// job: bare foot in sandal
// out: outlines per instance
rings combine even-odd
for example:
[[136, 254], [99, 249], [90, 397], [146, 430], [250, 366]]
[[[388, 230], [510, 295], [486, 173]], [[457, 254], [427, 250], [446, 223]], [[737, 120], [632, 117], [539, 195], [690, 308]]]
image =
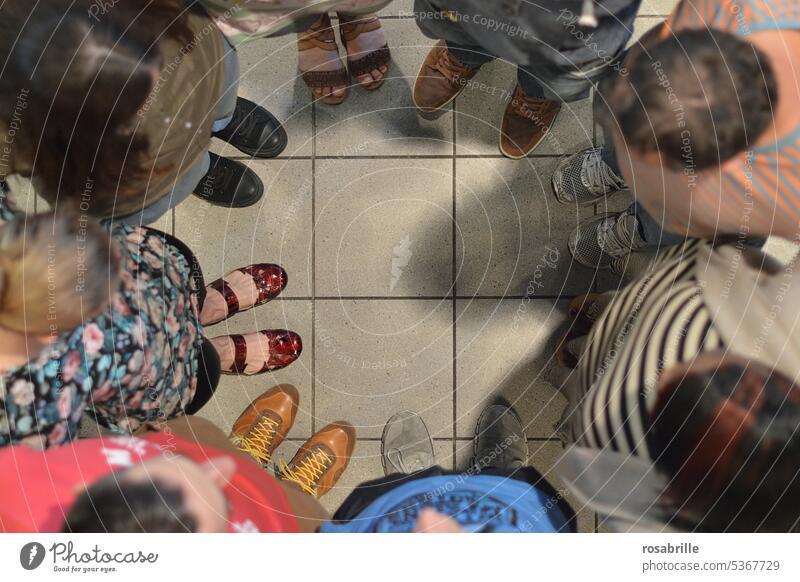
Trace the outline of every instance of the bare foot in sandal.
[[324, 14], [306, 31], [298, 34], [298, 51], [299, 69], [305, 82], [316, 98], [325, 103], [334, 105], [343, 102], [348, 92], [349, 78], [348, 73], [340, 58], [329, 16]]
[[340, 35], [347, 52], [348, 66], [351, 75], [367, 90], [374, 90], [380, 87], [385, 79], [389, 67], [390, 55], [385, 36], [379, 20], [375, 15], [350, 15], [338, 13], [340, 24]]

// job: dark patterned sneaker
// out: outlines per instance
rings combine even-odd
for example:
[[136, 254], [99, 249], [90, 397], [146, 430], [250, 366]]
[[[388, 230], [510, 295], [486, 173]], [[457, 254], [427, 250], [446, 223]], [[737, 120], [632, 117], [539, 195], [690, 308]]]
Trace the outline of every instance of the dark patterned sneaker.
[[570, 251], [577, 262], [592, 269], [610, 269], [614, 260], [625, 256], [645, 246], [645, 242], [639, 231], [639, 223], [635, 215], [626, 211], [618, 214], [608, 214], [593, 218], [579, 225], [571, 234], [568, 242]]
[[598, 147], [587, 149], [562, 159], [558, 165], [552, 177], [552, 186], [557, 199], [562, 203], [584, 205], [592, 204], [614, 193], [628, 190], [627, 186], [624, 181], [602, 158], [603, 149]]

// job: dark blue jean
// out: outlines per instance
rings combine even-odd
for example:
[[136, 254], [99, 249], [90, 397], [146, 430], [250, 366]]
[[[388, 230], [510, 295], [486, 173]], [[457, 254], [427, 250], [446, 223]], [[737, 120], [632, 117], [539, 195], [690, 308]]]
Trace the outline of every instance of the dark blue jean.
[[[470, 68], [478, 68], [483, 65], [494, 60], [496, 58], [479, 47], [473, 46], [466, 46], [447, 41], [447, 47], [449, 52], [459, 61], [464, 65]], [[517, 74], [518, 82], [525, 94], [529, 97], [543, 99], [545, 95], [544, 89], [529, 69], [525, 67], [519, 66]]]
[[[517, 81], [527, 97], [542, 99], [550, 99], [566, 102], [571, 102], [588, 98], [595, 77], [603, 73], [607, 67], [599, 67], [597, 63], [588, 63], [585, 69], [593, 72], [585, 74], [579, 71], [572, 71], [554, 70], [553, 68], [517, 66]], [[494, 60], [495, 56], [478, 46], [463, 45], [447, 40], [448, 51], [461, 63], [470, 68], [478, 68], [485, 64]]]

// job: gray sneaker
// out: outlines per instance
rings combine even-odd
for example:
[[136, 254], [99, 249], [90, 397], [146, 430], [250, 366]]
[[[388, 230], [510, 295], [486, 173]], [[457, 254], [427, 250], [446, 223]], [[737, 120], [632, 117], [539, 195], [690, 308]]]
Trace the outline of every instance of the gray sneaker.
[[552, 180], [552, 186], [557, 199], [562, 203], [584, 205], [592, 204], [616, 192], [628, 190], [624, 180], [607, 164], [602, 160], [602, 147], [587, 149], [562, 159], [555, 170]]
[[571, 234], [568, 243], [570, 251], [577, 262], [592, 269], [610, 269], [613, 261], [641, 248], [646, 244], [639, 231], [639, 224], [635, 215], [626, 212], [602, 215], [591, 219], [579, 225]]
[[405, 411], [394, 415], [385, 426], [382, 437], [382, 459], [384, 471], [387, 476], [396, 473], [409, 474], [432, 467], [435, 462], [433, 444], [427, 428], [421, 417], [412, 411]]
[[478, 420], [473, 445], [473, 457], [470, 465], [473, 471], [480, 472], [489, 468], [501, 470], [513, 471], [526, 465], [528, 454], [528, 448], [526, 436], [519, 416], [509, 403], [502, 399], [499, 399], [483, 410]]

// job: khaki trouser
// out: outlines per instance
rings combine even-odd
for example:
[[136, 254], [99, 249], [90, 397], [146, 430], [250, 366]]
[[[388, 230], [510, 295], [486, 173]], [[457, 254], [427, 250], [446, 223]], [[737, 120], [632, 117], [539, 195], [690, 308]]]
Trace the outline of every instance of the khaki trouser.
[[[155, 423], [148, 423], [142, 426], [135, 434], [141, 436], [149, 432], [166, 432], [202, 446], [209, 446], [246, 459], [251, 462], [255, 462], [250, 456], [236, 449], [223, 432], [214, 424], [206, 419], [194, 416], [183, 416], [168, 421]], [[307, 533], [316, 532], [321, 523], [329, 520], [330, 516], [317, 500], [304, 492], [297, 486], [290, 482], [278, 480], [279, 485], [285, 493], [302, 532]]]

